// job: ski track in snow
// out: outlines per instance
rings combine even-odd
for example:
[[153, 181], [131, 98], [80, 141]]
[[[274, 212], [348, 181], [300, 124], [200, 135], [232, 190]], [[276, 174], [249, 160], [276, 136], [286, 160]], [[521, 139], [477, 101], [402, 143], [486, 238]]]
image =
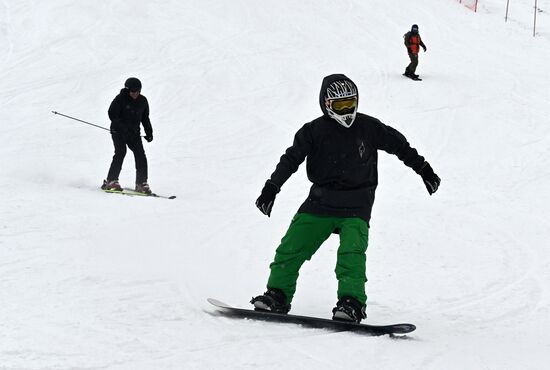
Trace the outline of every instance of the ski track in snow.
[[[342, 2], [314, 1], [265, 3], [260, 9], [253, 1], [115, 1], [100, 3], [5, 1], [0, 2], [0, 107], [4, 124], [0, 157], [5, 184], [18, 190], [0, 193], [0, 369], [279, 369], [283, 367], [310, 369], [358, 368], [395, 369], [544, 369], [550, 358], [550, 343], [545, 334], [550, 325], [550, 255], [547, 247], [550, 213], [548, 72], [550, 24], [545, 2], [539, 1], [537, 37], [532, 38], [532, 3], [527, 0], [514, 1], [506, 24], [501, 1], [482, 1], [477, 14], [453, 1], [420, 0], [416, 2], [346, 0]], [[303, 166], [283, 187], [269, 220], [258, 213], [253, 202], [298, 128], [319, 115], [318, 91], [323, 75], [343, 72], [356, 81], [360, 91], [359, 109], [402, 131], [442, 178], [439, 193], [428, 197], [420, 179], [393, 156], [380, 154], [380, 184], [373, 213], [367, 259], [368, 322], [378, 324], [402, 321], [416, 324], [418, 330], [402, 338], [374, 337], [223, 317], [205, 301], [211, 296], [245, 308], [250, 297], [263, 291], [273, 253], [309, 187]], [[178, 196], [173, 200], [111, 196], [98, 189], [113, 153], [109, 134], [51, 114], [54, 110], [108, 127], [107, 108], [127, 77], [136, 75], [144, 82], [143, 93], [150, 102], [155, 141], [145, 144], [153, 191]], [[301, 270], [293, 313], [328, 317], [336, 300], [334, 269], [337, 238], [332, 237]], [[421, 53], [418, 71], [425, 80], [417, 83], [400, 76], [408, 62], [402, 37], [413, 22], [418, 24], [429, 51]], [[133, 156], [128, 152], [120, 179], [124, 186], [133, 186]]]

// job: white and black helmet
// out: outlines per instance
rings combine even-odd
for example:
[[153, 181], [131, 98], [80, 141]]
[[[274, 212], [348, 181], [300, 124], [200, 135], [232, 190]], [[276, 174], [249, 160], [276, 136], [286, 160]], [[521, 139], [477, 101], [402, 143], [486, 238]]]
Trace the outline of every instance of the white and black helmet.
[[326, 89], [324, 97], [325, 101], [325, 106], [327, 114], [343, 126], [347, 128], [351, 127], [355, 119], [357, 113], [358, 93], [356, 85], [350, 79], [343, 79], [332, 82]]

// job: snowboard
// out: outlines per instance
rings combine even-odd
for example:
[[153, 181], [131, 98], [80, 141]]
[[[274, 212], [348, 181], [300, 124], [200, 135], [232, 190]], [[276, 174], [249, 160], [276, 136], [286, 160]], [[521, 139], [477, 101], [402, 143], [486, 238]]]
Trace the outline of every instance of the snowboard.
[[107, 193], [118, 194], [129, 196], [153, 197], [157, 198], [170, 199], [174, 199], [177, 197], [174, 195], [170, 196], [160, 195], [154, 193], [150, 194], [141, 193], [129, 188], [123, 188], [123, 190], [122, 191], [112, 190], [108, 190], [102, 189], [103, 191]]
[[275, 313], [267, 311], [257, 311], [250, 309], [237, 308], [212, 298], [207, 298], [208, 302], [218, 308], [221, 313], [226, 316], [282, 323], [289, 323], [296, 324], [311, 328], [319, 328], [334, 331], [349, 331], [373, 336], [403, 334], [410, 333], [416, 329], [415, 325], [406, 323], [385, 325], [379, 325], [361, 324], [353, 322], [339, 321], [317, 317]]
[[417, 81], [422, 81], [422, 79], [417, 77], [409, 76], [405, 74], [402, 75], [412, 80]]

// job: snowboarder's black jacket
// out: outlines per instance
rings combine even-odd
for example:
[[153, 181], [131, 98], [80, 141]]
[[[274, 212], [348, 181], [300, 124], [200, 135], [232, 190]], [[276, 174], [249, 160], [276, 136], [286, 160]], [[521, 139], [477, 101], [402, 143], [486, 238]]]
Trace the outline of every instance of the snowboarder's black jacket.
[[353, 125], [349, 128], [344, 127], [328, 116], [324, 102], [324, 94], [328, 85], [334, 81], [348, 78], [343, 75], [329, 75], [323, 81], [320, 96], [320, 104], [324, 115], [304, 125], [295, 135], [293, 145], [285, 151], [269, 181], [280, 188], [307, 157], [306, 169], [309, 180], [313, 183], [307, 198], [298, 211], [319, 215], [343, 217], [359, 217], [369, 222], [378, 182], [377, 165], [377, 151], [382, 150], [395, 155], [408, 166], [418, 172], [424, 164], [424, 158], [413, 148], [409, 144], [404, 136], [396, 130], [384, 124], [377, 119], [358, 112]]
[[151, 123], [149, 117], [149, 106], [146, 97], [140, 94], [137, 99], [133, 99], [129, 94], [129, 89], [122, 89], [119, 95], [116, 96], [112, 102], [108, 110], [108, 114], [111, 121], [111, 130], [125, 136], [139, 134], [140, 132], [140, 124], [143, 124], [144, 130], [146, 136], [152, 136], [153, 132]]

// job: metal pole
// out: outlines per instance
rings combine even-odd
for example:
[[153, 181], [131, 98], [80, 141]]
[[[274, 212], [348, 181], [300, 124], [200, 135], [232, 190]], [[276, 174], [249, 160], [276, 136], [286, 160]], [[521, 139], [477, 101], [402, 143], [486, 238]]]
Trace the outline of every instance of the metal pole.
[[506, 10], [505, 21], [506, 23], [507, 21], [508, 16], [509, 4], [509, 0], [507, 0]]
[[81, 122], [85, 124], [93, 126], [104, 130], [112, 132], [110, 129], [105, 127], [101, 126], [88, 122], [72, 117], [55, 111], [52, 111], [53, 114], [59, 115], [73, 120]]
[[536, 33], [536, 24], [537, 8], [537, 0], [535, 0], [534, 13], [534, 22], [533, 33], [533, 37], [535, 37]]

